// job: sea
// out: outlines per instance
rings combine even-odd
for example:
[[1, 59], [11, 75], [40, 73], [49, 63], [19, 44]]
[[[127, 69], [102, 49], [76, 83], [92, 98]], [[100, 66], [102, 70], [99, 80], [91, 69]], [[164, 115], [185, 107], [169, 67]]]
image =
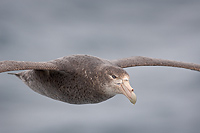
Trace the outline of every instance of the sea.
[[[97, 0], [50, 0], [46, 1], [42, 0], [0, 0], [0, 61], [7, 60], [32, 61], [39, 62], [53, 60], [60, 57], [78, 54], [85, 54], [99, 57], [105, 59], [111, 60], [134, 56], [142, 56], [188, 62], [200, 64], [200, 0], [194, 0]], [[200, 129], [200, 72], [178, 68], [162, 67], [147, 67], [142, 67], [124, 68], [130, 74], [130, 84], [134, 89], [137, 96], [137, 102], [134, 106], [124, 95], [118, 95], [104, 102], [96, 104], [76, 105], [66, 103], [54, 100], [36, 93], [15, 76], [6, 74], [7, 72], [0, 74], [0, 133], [199, 133]]]

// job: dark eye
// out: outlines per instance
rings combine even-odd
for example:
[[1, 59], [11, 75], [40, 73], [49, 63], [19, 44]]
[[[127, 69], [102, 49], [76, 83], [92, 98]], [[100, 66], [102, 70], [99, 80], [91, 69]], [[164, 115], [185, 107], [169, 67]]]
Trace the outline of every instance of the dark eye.
[[112, 75], [112, 77], [113, 79], [118, 78], [114, 75]]

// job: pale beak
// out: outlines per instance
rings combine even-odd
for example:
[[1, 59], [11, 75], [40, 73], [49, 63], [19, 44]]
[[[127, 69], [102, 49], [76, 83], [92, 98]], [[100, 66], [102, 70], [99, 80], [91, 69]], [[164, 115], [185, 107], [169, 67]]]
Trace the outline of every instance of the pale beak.
[[133, 88], [130, 86], [129, 81], [123, 81], [123, 83], [121, 85], [122, 93], [129, 99], [132, 104], [135, 104], [137, 100], [136, 94], [134, 92]]

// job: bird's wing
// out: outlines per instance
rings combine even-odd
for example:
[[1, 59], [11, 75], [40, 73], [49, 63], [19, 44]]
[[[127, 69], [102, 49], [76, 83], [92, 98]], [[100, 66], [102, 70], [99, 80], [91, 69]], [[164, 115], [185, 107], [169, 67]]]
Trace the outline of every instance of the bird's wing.
[[33, 62], [17, 61], [0, 61], [0, 73], [3, 72], [9, 71], [24, 70], [29, 70], [33, 69], [42, 70], [59, 70], [59, 69], [55, 64], [48, 62], [49, 63], [45, 62]]
[[187, 63], [183, 62], [174, 61], [162, 59], [158, 59], [146, 57], [136, 56], [134, 57], [126, 58], [112, 61], [112, 63], [122, 68], [132, 67], [139, 66], [163, 66], [176, 67], [188, 69], [199, 71], [200, 71], [200, 64]]

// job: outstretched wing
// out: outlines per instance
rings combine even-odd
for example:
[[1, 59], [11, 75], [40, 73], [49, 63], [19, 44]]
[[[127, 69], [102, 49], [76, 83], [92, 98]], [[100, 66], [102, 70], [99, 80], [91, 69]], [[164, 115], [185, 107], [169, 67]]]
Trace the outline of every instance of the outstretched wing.
[[199, 71], [200, 71], [200, 64], [187, 63], [183, 62], [173, 61], [169, 60], [159, 59], [152, 58], [139, 56], [135, 56], [135, 57], [126, 58], [112, 61], [112, 63], [122, 68], [132, 67], [139, 66], [163, 66], [176, 67], [188, 69]]
[[59, 69], [56, 65], [49, 62], [48, 63], [44, 62], [33, 62], [17, 61], [0, 61], [0, 73], [3, 72], [9, 71], [22, 70], [29, 70], [33, 69], [44, 70], [59, 70]]

